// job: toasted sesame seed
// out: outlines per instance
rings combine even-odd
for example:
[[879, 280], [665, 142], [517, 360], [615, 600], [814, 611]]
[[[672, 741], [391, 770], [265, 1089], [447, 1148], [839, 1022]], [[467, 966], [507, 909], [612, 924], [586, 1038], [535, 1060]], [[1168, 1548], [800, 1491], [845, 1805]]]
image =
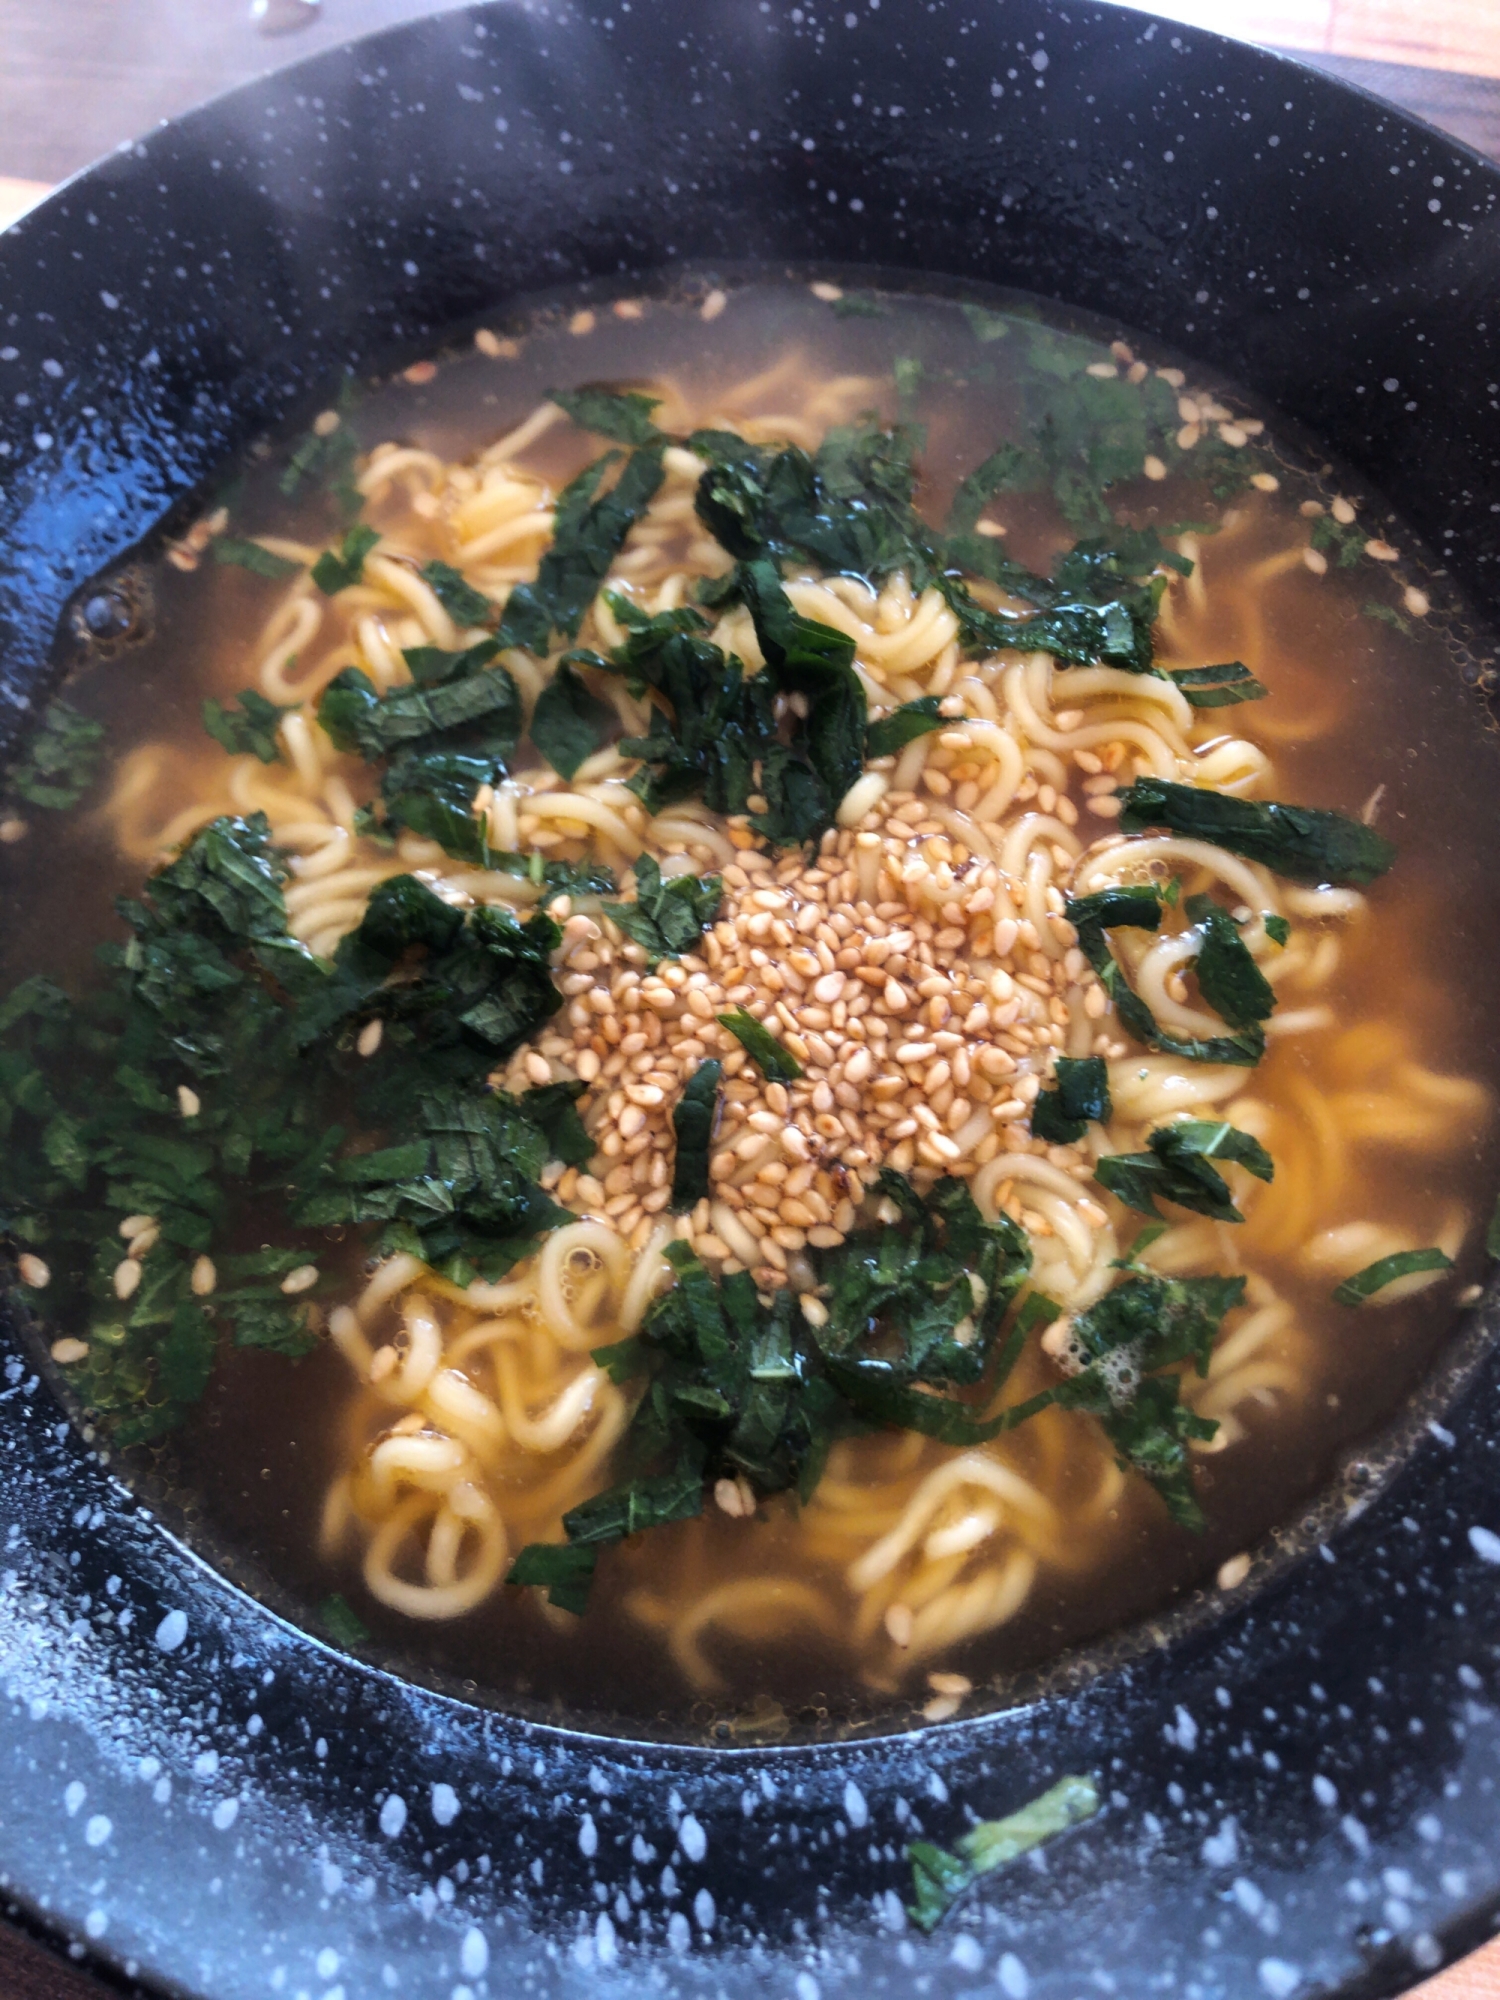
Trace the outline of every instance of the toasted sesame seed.
[[124, 1301], [132, 1296], [140, 1284], [142, 1273], [142, 1264], [132, 1257], [128, 1257], [116, 1265], [113, 1276], [113, 1284], [117, 1298]]
[[54, 1362], [64, 1366], [75, 1364], [86, 1358], [90, 1351], [88, 1343], [76, 1337], [63, 1337], [56, 1340], [51, 1344], [50, 1353]]
[[973, 1692], [973, 1683], [964, 1675], [952, 1672], [934, 1671], [928, 1674], [927, 1683], [934, 1693], [962, 1699]]
[[383, 1021], [377, 1017], [367, 1022], [361, 1029], [356, 1042], [356, 1050], [360, 1057], [369, 1058], [379, 1050], [383, 1037]]
[[20, 1254], [17, 1260], [17, 1268], [21, 1281], [31, 1289], [43, 1289], [50, 1283], [51, 1272], [49, 1267], [41, 1258], [30, 1252]]
[[280, 1288], [283, 1293], [289, 1295], [297, 1295], [310, 1289], [318, 1283], [319, 1273], [317, 1266], [309, 1263], [296, 1267], [283, 1278]]
[[217, 1282], [216, 1268], [211, 1258], [204, 1254], [197, 1258], [191, 1270], [190, 1281], [191, 1288], [194, 1294], [201, 1297], [208, 1296], [214, 1292]]
[[900, 1602], [895, 1602], [887, 1607], [884, 1619], [885, 1629], [893, 1644], [904, 1649], [910, 1645], [914, 1630], [914, 1614], [908, 1606]]

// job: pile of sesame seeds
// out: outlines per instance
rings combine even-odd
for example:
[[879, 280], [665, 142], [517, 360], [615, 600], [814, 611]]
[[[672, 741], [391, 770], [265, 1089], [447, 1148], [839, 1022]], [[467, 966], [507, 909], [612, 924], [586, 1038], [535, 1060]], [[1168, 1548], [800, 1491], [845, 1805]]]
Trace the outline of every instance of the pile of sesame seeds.
[[[721, 1270], [749, 1269], [762, 1289], [809, 1284], [804, 1250], [838, 1245], [882, 1166], [928, 1180], [942, 1173], [968, 1178], [1000, 1154], [1035, 1152], [1080, 1181], [1080, 1216], [1098, 1228], [1107, 1218], [1085, 1195], [1093, 1160], [1084, 1148], [1046, 1145], [1029, 1137], [1029, 1111], [1059, 1052], [1076, 1046], [1080, 1017], [1092, 1052], [1114, 1055], [1106, 993], [1079, 951], [1057, 887], [1046, 890], [1048, 937], [1026, 915], [1021, 888], [960, 838], [935, 801], [952, 795], [967, 739], [945, 730], [917, 793], [887, 790], [858, 826], [829, 830], [815, 855], [764, 853], [742, 821], [728, 823], [737, 859], [723, 870], [724, 904], [697, 952], [648, 970], [644, 953], [609, 922], [553, 904], [565, 927], [558, 976], [566, 1008], [532, 1046], [516, 1055], [498, 1080], [510, 1090], [574, 1076], [589, 1087], [580, 1108], [598, 1150], [587, 1170], [552, 1168], [547, 1182], [562, 1202], [606, 1220], [638, 1249], [669, 1209], [674, 1148], [672, 1110], [699, 1062], [715, 1057], [723, 1063], [722, 1111], [710, 1154], [710, 1196], [677, 1221], [677, 1232]], [[792, 1083], [768, 1082], [716, 1016], [744, 1007], [794, 1055], [804, 1074]], [[1079, 817], [1070, 799], [1028, 777], [1019, 800], [1068, 826]], [[1051, 1226], [1002, 1181], [999, 1205], [1039, 1236]], [[1110, 787], [1084, 795], [1107, 827], [1115, 778], [1080, 766], [1080, 777]], [[1064, 879], [1075, 857], [1058, 844], [1050, 860]]]

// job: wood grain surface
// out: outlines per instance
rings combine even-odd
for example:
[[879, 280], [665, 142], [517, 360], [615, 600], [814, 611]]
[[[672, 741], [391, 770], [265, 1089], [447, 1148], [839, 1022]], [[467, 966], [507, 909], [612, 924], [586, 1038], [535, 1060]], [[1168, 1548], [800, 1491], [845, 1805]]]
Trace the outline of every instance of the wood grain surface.
[[1155, 11], [1177, 20], [1285, 48], [1377, 61], [1410, 64], [1500, 79], [1500, 7], [1495, 0], [1153, 0]]
[[[272, 39], [257, 33], [243, 0], [0, 0], [0, 228], [60, 181], [125, 141], [234, 84], [320, 48], [442, 8], [429, 0], [326, 0], [305, 31]], [[1296, 51], [1500, 158], [1500, 0], [1160, 0], [1154, 11], [1203, 27]], [[0, 2000], [96, 2000], [131, 1989], [93, 1978], [68, 1959], [0, 1921]], [[1410, 2000], [1500, 2000], [1499, 1939], [1422, 1985]]]

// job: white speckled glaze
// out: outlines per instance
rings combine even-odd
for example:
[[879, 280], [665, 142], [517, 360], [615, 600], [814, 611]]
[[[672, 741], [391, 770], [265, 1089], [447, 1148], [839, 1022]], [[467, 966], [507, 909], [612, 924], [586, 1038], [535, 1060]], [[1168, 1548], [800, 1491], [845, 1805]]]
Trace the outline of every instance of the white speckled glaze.
[[[0, 1349], [0, 1902], [130, 1978], [215, 1998], [490, 2000], [516, 1995], [953, 1996], [997, 1990], [1015, 2000], [1170, 1994], [1193, 2000], [1394, 1993], [1484, 1930], [1500, 1895], [1500, 1493], [1489, 1413], [1500, 1379], [1480, 1313], [1418, 1409], [1298, 1528], [1264, 1551], [1231, 1612], [1200, 1602], [1061, 1669], [1008, 1711], [908, 1736], [760, 1750], [614, 1742], [480, 1709], [329, 1652], [226, 1583], [123, 1490], [78, 1435], [14, 1338]], [[474, 7], [323, 56], [229, 97], [91, 170], [0, 239], [0, 686], [10, 729], [23, 720], [65, 605], [264, 428], [304, 412], [335, 373], [402, 364], [510, 295], [684, 264], [706, 272], [757, 257], [919, 268], [1032, 288], [1192, 347], [1320, 433], [1399, 501], [1408, 520], [1481, 602], [1494, 564], [1500, 437], [1491, 367], [1499, 175], [1455, 144], [1294, 65], [1110, 7], [1030, 0], [853, 0], [827, 8], [762, 0], [597, 0], [589, 6]], [[907, 1839], [951, 1836], [1084, 1768], [1101, 1778], [1107, 1809], [1083, 1829], [981, 1885], [930, 1940], [907, 1927]]]

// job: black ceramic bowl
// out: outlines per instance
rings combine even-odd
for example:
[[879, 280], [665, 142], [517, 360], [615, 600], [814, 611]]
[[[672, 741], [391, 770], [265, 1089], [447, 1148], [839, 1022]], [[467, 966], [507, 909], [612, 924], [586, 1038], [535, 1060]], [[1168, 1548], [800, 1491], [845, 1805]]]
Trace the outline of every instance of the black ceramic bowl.
[[[129, 1497], [72, 1427], [18, 1339], [0, 1347], [0, 1895], [34, 1924], [146, 1984], [206, 1995], [772, 1994], [1088, 1995], [1390, 1994], [1483, 1934], [1500, 1899], [1500, 1497], [1493, 1412], [1500, 1370], [1477, 1323], [1401, 1427], [1349, 1468], [1316, 1517], [1257, 1557], [1258, 1584], [1225, 1612], [1200, 1601], [1068, 1668], [1023, 1706], [915, 1734], [770, 1751], [636, 1745], [532, 1724], [412, 1686], [329, 1651], [227, 1584]], [[417, 357], [463, 320], [518, 293], [749, 258], [895, 266], [1030, 288], [1192, 349], [1309, 426], [1400, 508], [1474, 601], [1488, 597], [1500, 487], [1495, 385], [1498, 173], [1452, 142], [1289, 62], [1105, 6], [990, 0], [980, 19], [953, 0], [564, 0], [547, 7], [482, 6], [397, 30], [238, 91], [84, 174], [0, 241], [0, 693], [12, 732], [52, 671], [54, 635], [73, 593], [135, 546], [196, 483], [345, 366], [374, 372]], [[1107, 1809], [1040, 1859], [988, 1879], [931, 1941], [905, 1927], [906, 1842], [919, 1828], [940, 1841], [1084, 1768], [1101, 1778]]]

